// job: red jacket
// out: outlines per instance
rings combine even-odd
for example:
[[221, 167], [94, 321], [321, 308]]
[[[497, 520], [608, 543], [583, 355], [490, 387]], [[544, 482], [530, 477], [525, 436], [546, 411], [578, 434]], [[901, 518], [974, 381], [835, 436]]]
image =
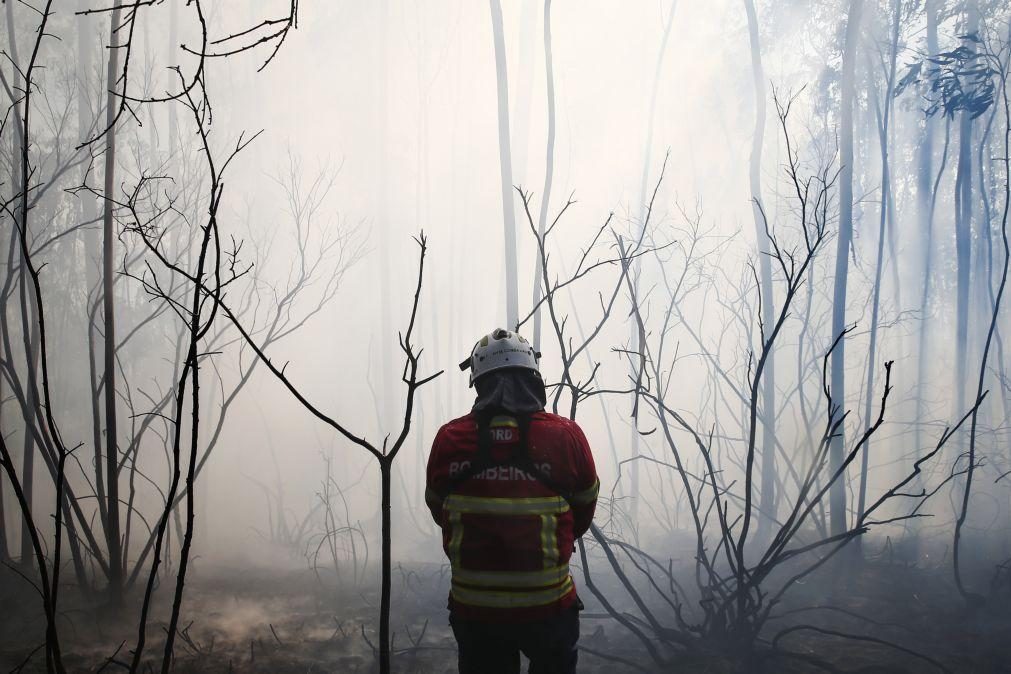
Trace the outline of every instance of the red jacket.
[[461, 482], [454, 479], [476, 459], [478, 451], [478, 423], [473, 413], [445, 424], [435, 438], [428, 463], [426, 501], [443, 534], [443, 547], [451, 563], [452, 579], [449, 607], [456, 616], [488, 622], [519, 622], [546, 618], [575, 603], [576, 595], [568, 564], [576, 539], [585, 533], [592, 521], [599, 485], [591, 452], [583, 432], [574, 421], [542, 411], [531, 415], [527, 441], [527, 456], [545, 481], [510, 463], [521, 437], [517, 420], [507, 416], [494, 417], [490, 422], [491, 446], [489, 467]]

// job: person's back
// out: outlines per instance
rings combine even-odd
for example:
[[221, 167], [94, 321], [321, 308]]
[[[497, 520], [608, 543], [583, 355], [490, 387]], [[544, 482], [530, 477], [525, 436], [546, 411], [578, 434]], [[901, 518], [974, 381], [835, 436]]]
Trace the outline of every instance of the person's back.
[[452, 586], [449, 602], [452, 625], [460, 647], [460, 672], [519, 672], [519, 651], [531, 658], [531, 672], [575, 672], [579, 601], [568, 565], [576, 539], [586, 531], [591, 522], [599, 485], [588, 443], [576, 422], [543, 411], [545, 394], [533, 350], [521, 336], [501, 330], [481, 339], [467, 362], [478, 396], [472, 413], [443, 425], [435, 438], [428, 466], [426, 500], [443, 533], [443, 546], [452, 566]]

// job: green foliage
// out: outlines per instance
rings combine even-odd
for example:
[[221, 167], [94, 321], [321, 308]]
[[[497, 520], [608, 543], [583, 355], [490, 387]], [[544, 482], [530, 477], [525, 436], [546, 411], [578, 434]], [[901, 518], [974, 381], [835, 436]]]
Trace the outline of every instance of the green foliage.
[[987, 111], [993, 103], [996, 90], [995, 78], [998, 73], [991, 64], [987, 54], [979, 49], [982, 42], [977, 32], [960, 36], [962, 44], [953, 50], [942, 52], [911, 64], [895, 87], [892, 95], [899, 97], [906, 89], [915, 88], [926, 102], [925, 114], [929, 117], [940, 112], [952, 119], [957, 112], [968, 112], [973, 120]]

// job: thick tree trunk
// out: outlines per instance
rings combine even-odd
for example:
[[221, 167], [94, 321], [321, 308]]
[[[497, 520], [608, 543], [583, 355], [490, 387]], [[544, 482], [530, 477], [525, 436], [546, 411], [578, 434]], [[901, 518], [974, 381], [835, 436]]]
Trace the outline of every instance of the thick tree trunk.
[[[854, 80], [856, 56], [863, 5], [863, 0], [850, 0], [848, 13], [841, 80], [840, 145], [840, 209], [835, 268], [831, 339], [835, 339], [846, 327], [846, 310], [849, 254], [853, 235], [853, 148]], [[847, 530], [846, 480], [840, 479], [833, 484], [830, 491], [830, 526], [832, 535], [841, 534]], [[845, 405], [845, 359], [846, 343], [843, 338], [831, 355], [831, 392], [834, 404], [842, 409]], [[830, 452], [830, 469], [833, 473], [842, 467], [845, 451], [845, 437], [841, 428], [832, 441]]]
[[115, 188], [116, 131], [113, 125], [119, 101], [114, 92], [117, 85], [118, 71], [120, 9], [118, 3], [110, 18], [110, 43], [106, 83], [108, 91], [106, 115], [107, 130], [105, 152], [103, 234], [103, 299], [104, 393], [106, 432], [106, 469], [107, 507], [106, 537], [109, 555], [109, 585], [110, 601], [115, 605], [121, 603], [123, 584], [123, 557], [121, 549], [119, 508], [116, 397], [116, 381], [114, 293], [115, 237], [112, 200]]
[[517, 260], [514, 204], [513, 200], [512, 171], [510, 137], [508, 80], [503, 24], [500, 0], [490, 0], [496, 67], [498, 115], [498, 131], [505, 259], [506, 307], [506, 327], [511, 330], [515, 328], [518, 322], [517, 270]]

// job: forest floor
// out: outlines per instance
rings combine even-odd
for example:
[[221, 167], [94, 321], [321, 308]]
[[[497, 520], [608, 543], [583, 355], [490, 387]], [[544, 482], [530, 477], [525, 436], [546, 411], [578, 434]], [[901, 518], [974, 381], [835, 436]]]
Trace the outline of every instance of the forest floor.
[[[213, 567], [199, 563], [187, 586], [177, 647], [176, 673], [288, 674], [373, 672], [377, 668], [373, 650], [379, 598], [370, 583], [361, 583], [358, 589], [334, 590], [338, 583], [309, 571], [255, 570]], [[943, 568], [932, 571], [892, 562], [869, 562], [861, 573], [833, 586], [811, 582], [797, 588], [764, 635], [768, 640], [785, 627], [802, 623], [825, 630], [884, 639], [939, 661], [952, 672], [979, 674], [1011, 673], [1011, 600], [989, 602], [996, 610], [967, 612]], [[443, 567], [416, 564], [394, 568], [394, 672], [439, 674], [455, 672], [456, 651], [444, 604], [449, 580]], [[66, 662], [71, 672], [123, 671], [111, 660], [128, 661], [127, 649], [136, 641], [135, 616], [94, 607], [68, 587], [62, 598], [61, 631]], [[817, 657], [831, 664], [829, 670], [782, 657], [768, 662], [763, 672], [930, 672], [943, 670], [911, 654], [868, 641], [856, 641], [812, 630], [800, 630], [783, 638], [780, 649]], [[20, 670], [16, 669], [39, 644], [43, 633], [36, 593], [10, 572], [0, 576], [0, 671], [43, 672], [45, 664], [39, 652]], [[582, 620], [582, 645], [591, 650], [642, 664], [639, 670], [585, 651], [580, 654], [581, 673], [648, 671], [646, 654], [630, 634], [602, 611], [584, 589], [587, 608]], [[163, 589], [149, 628], [147, 658], [158, 671], [170, 596]], [[666, 672], [717, 674], [739, 672], [716, 656], [699, 661], [677, 660]], [[617, 587], [605, 588], [613, 598], [622, 596]]]

